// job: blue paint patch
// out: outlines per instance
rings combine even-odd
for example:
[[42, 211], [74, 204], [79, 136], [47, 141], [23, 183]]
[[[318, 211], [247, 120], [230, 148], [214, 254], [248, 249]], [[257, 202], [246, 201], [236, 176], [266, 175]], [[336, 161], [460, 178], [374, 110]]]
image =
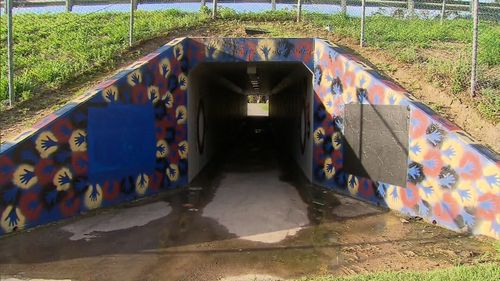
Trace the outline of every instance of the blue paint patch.
[[129, 176], [134, 176], [140, 173], [152, 173], [155, 167], [155, 154], [156, 144], [154, 130], [154, 111], [151, 104], [145, 105], [128, 105], [112, 104], [105, 108], [89, 108], [88, 129], [89, 179], [90, 183], [96, 183], [111, 179], [119, 179]]

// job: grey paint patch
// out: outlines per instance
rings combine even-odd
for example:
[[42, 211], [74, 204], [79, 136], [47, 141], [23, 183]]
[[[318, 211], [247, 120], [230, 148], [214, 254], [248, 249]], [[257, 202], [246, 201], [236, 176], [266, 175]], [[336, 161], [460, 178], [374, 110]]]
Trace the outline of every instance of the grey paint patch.
[[297, 190], [290, 184], [279, 180], [279, 173], [276, 169], [260, 173], [257, 178], [255, 173], [234, 173], [226, 174], [215, 194], [213, 200], [203, 209], [203, 215], [215, 219], [232, 233], [242, 239], [266, 243], [275, 243], [295, 234], [304, 226], [309, 224], [307, 213], [307, 204], [303, 202]]
[[108, 232], [146, 225], [150, 222], [166, 216], [173, 210], [167, 202], [156, 202], [141, 206], [114, 210], [110, 213], [97, 215], [92, 217], [84, 218], [61, 228], [61, 229], [74, 235], [70, 237], [70, 240], [80, 240], [82, 239], [89, 240], [96, 237], [96, 232]]
[[375, 181], [379, 181], [400, 186], [406, 186], [408, 149], [408, 129], [409, 111], [407, 106], [384, 105], [347, 104], [345, 107], [344, 129], [345, 143], [344, 147], [345, 159], [344, 167], [348, 173], [358, 176], [369, 178]]

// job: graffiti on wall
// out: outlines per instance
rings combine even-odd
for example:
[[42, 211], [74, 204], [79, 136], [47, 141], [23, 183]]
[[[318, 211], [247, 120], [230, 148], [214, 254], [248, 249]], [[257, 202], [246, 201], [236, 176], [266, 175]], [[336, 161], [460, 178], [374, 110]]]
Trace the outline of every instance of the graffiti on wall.
[[[411, 215], [417, 215], [451, 229], [465, 230], [500, 238], [500, 165], [496, 155], [474, 143], [459, 128], [438, 116], [431, 110], [414, 100], [399, 86], [387, 80], [365, 66], [356, 58], [333, 45], [319, 39], [244, 39], [182, 38], [169, 43], [100, 85], [93, 91], [45, 118], [12, 142], [2, 146], [0, 153], [0, 234], [73, 216], [91, 209], [113, 205], [168, 189], [187, 185], [188, 152], [187, 131], [188, 106], [187, 102], [188, 74], [200, 62], [300, 61], [314, 73], [313, 136], [313, 178], [315, 183]], [[352, 103], [396, 105], [408, 106], [410, 110], [409, 149], [406, 186], [396, 186], [348, 174], [343, 169], [343, 133], [345, 104]]]

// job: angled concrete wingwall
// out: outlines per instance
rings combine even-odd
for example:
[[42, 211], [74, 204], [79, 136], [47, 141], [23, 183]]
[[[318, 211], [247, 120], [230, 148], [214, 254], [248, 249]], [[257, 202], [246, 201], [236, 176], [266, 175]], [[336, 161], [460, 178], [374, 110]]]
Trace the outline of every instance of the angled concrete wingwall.
[[[316, 184], [336, 189], [354, 196], [398, 211], [405, 214], [422, 217], [426, 220], [453, 230], [470, 232], [500, 238], [500, 163], [497, 154], [476, 143], [455, 125], [444, 119], [423, 104], [415, 100], [401, 87], [382, 77], [375, 71], [366, 66], [355, 57], [336, 46], [317, 39], [315, 50], [315, 113], [314, 132], [315, 148], [314, 171]], [[362, 169], [354, 169], [352, 163], [362, 163]], [[406, 129], [405, 142], [401, 142], [401, 135]], [[403, 120], [405, 116], [408, 120], [405, 130]], [[360, 112], [372, 118], [367, 121]], [[355, 138], [349, 136], [353, 132], [359, 133]], [[402, 163], [399, 168], [391, 161]], [[357, 116], [358, 120], [352, 120], [351, 116]], [[388, 148], [386, 143], [395, 143]]]
[[[199, 101], [204, 94], [190, 96], [189, 74], [200, 63], [249, 62], [258, 61], [301, 62], [313, 73], [311, 111], [309, 116], [311, 156], [308, 165], [312, 181], [318, 185], [336, 190], [407, 214], [420, 216], [429, 221], [454, 230], [464, 230], [500, 239], [500, 164], [496, 154], [477, 144], [458, 128], [415, 100], [400, 87], [382, 77], [354, 57], [336, 46], [319, 39], [213, 39], [202, 38], [175, 40], [135, 63], [78, 100], [49, 116], [13, 141], [2, 146], [0, 152], [0, 234], [35, 226], [76, 215], [95, 208], [109, 206], [166, 190], [187, 185], [208, 160], [201, 160], [189, 154], [195, 148], [191, 126], [204, 118], [198, 118]], [[284, 92], [272, 99], [278, 103]], [[209, 101], [205, 107], [210, 115]]]

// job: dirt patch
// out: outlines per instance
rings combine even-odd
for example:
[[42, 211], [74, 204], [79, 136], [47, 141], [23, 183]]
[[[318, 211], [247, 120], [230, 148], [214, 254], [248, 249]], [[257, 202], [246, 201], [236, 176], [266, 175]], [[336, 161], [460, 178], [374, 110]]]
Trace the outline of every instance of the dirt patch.
[[[356, 40], [340, 37], [310, 24], [290, 22], [252, 22], [230, 21], [225, 20], [213, 22], [202, 28], [173, 32], [160, 37], [142, 42], [122, 55], [122, 59], [117, 63], [119, 68], [126, 66], [143, 55], [147, 54], [174, 38], [183, 36], [204, 37], [216, 36], [223, 37], [252, 37], [245, 32], [246, 27], [253, 27], [271, 31], [267, 34], [259, 34], [258, 37], [317, 37], [324, 38], [359, 55], [373, 67], [382, 73], [396, 81], [408, 90], [413, 95], [447, 118], [455, 123], [479, 142], [484, 144], [496, 151], [500, 151], [500, 123], [496, 125], [482, 117], [468, 97], [453, 95], [450, 88], [443, 88], [428, 82], [427, 74], [416, 64], [400, 63], [391, 52], [369, 47], [360, 48]], [[115, 69], [107, 72], [85, 77], [68, 85], [65, 89], [38, 96], [28, 101], [22, 102], [11, 109], [0, 112], [0, 137], [2, 142], [15, 136], [50, 113], [117, 72]]]

